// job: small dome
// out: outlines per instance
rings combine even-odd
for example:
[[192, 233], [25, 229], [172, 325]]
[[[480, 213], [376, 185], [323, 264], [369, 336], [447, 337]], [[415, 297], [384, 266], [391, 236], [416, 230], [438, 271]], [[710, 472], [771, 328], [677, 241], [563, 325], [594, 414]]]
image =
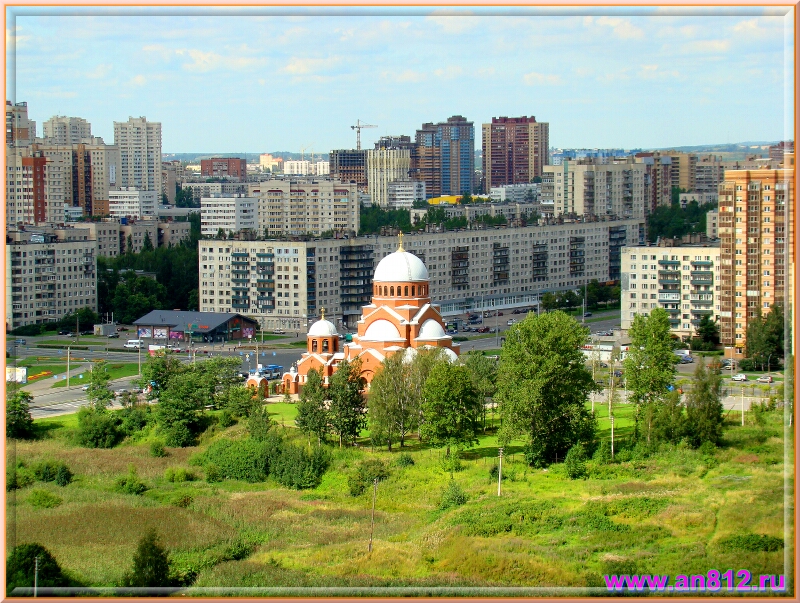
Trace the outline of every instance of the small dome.
[[448, 348], [442, 348], [448, 360], [451, 364], [454, 363], [458, 360], [458, 356], [457, 355], [452, 349]]
[[409, 282], [428, 281], [429, 277], [428, 272], [423, 262], [416, 255], [403, 251], [397, 251], [383, 258], [376, 267], [373, 280], [376, 282]]
[[410, 347], [405, 349], [403, 353], [403, 358], [402, 360], [404, 364], [408, 364], [412, 362], [419, 352], [414, 348]]
[[383, 319], [379, 319], [372, 323], [367, 329], [362, 339], [370, 341], [392, 341], [402, 339], [398, 330], [390, 321]]
[[323, 337], [338, 336], [335, 325], [329, 321], [323, 319], [315, 322], [311, 327], [308, 333], [308, 336], [317, 337]]
[[445, 338], [446, 335], [441, 325], [433, 319], [428, 319], [423, 324], [418, 335], [417, 339], [424, 340], [433, 340]]

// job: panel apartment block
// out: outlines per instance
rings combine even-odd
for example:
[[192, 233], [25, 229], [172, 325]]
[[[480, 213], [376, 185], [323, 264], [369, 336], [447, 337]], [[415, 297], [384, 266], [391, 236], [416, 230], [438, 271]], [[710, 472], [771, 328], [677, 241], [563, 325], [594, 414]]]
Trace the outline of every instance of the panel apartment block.
[[246, 229], [254, 233], [259, 229], [258, 216], [259, 199], [254, 197], [237, 196], [229, 197], [225, 196], [201, 198], [201, 231], [203, 236], [214, 237], [222, 230], [227, 235], [234, 234]]
[[84, 119], [78, 117], [54, 116], [43, 123], [43, 136], [49, 143], [63, 145], [69, 145], [82, 143], [83, 139], [91, 138], [91, 124]]
[[161, 122], [148, 122], [146, 117], [130, 117], [128, 122], [114, 122], [114, 145], [118, 147], [121, 161], [119, 182], [119, 186], [136, 187], [143, 190], [160, 192], [161, 186], [162, 145]]
[[493, 187], [514, 184], [530, 183], [536, 177], [541, 177], [544, 166], [549, 164], [549, 124], [536, 121], [535, 117], [509, 117], [492, 118], [492, 122], [482, 124], [483, 175], [485, 182], [485, 190], [489, 191]]
[[207, 178], [226, 178], [242, 182], [246, 180], [247, 175], [246, 164], [246, 160], [239, 158], [211, 158], [211, 159], [201, 159], [201, 176]]

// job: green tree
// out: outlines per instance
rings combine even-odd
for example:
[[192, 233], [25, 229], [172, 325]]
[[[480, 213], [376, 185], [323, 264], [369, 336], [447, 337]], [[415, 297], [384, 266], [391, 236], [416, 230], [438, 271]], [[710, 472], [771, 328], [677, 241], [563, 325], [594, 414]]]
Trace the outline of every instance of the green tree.
[[595, 421], [585, 405], [589, 393], [595, 386], [590, 372], [586, 367], [582, 347], [588, 339], [588, 330], [564, 313], [557, 311], [537, 316], [531, 314], [510, 329], [507, 335], [498, 371], [496, 400], [500, 407], [502, 423], [498, 436], [501, 445], [508, 444], [513, 438], [524, 437], [528, 440], [526, 456], [531, 465], [540, 466], [566, 454], [577, 442], [589, 446], [594, 438]]
[[94, 363], [89, 375], [89, 381], [87, 393], [87, 397], [94, 410], [99, 411], [104, 411], [113, 401], [114, 395], [109, 386], [110, 377], [107, 371], [107, 362], [102, 360]]
[[722, 439], [723, 427], [723, 406], [720, 400], [721, 383], [722, 379], [717, 369], [706, 369], [704, 357], [701, 357], [695, 370], [693, 386], [687, 397], [687, 415], [685, 429], [691, 445], [696, 448], [706, 441], [718, 445]]
[[145, 232], [145, 234], [141, 251], [146, 252], [153, 251], [154, 247], [151, 239], [149, 235], [149, 232]]
[[165, 435], [165, 442], [167, 446], [178, 447], [184, 447], [192, 444], [199, 427], [199, 419], [198, 412], [210, 401], [209, 388], [206, 375], [200, 371], [190, 371], [174, 376], [167, 388], [160, 393], [156, 416], [159, 428]]
[[337, 370], [330, 380], [330, 385], [328, 393], [330, 398], [329, 419], [331, 430], [338, 437], [340, 449], [345, 440], [354, 441], [366, 426], [366, 412], [365, 401], [362, 391], [365, 386], [365, 379], [360, 375], [361, 369], [361, 361], [357, 359], [352, 362], [344, 360], [337, 366]]
[[236, 417], [245, 418], [249, 417], [256, 408], [261, 405], [261, 401], [256, 397], [256, 393], [252, 388], [242, 385], [238, 385], [228, 389], [224, 397], [224, 408]]
[[151, 385], [153, 389], [148, 396], [152, 399], [158, 398], [159, 392], [166, 389], [174, 377], [186, 371], [187, 367], [176, 357], [170, 354], [158, 354], [148, 358], [142, 366], [141, 377], [138, 382], [139, 386], [143, 388]]
[[636, 315], [629, 331], [631, 342], [624, 364], [628, 390], [630, 391], [630, 399], [636, 404], [635, 419], [635, 433], [638, 433], [641, 409], [646, 405], [656, 405], [667, 394], [668, 388], [674, 381], [678, 359], [673, 350], [668, 313], [663, 308], [652, 309], [650, 316]]
[[477, 443], [482, 402], [479, 394], [473, 386], [469, 370], [464, 366], [447, 363], [438, 363], [431, 371], [425, 383], [422, 411], [425, 421], [422, 427], [423, 436], [436, 446], [446, 446], [446, 457], [451, 458], [451, 447], [468, 448]]
[[411, 385], [411, 366], [402, 353], [396, 353], [387, 357], [371, 383], [368, 416], [370, 433], [374, 441], [388, 443], [388, 450], [391, 451], [393, 442], [397, 439], [402, 447], [409, 432], [413, 431], [417, 418], [417, 407], [414, 403]]
[[8, 383], [6, 395], [6, 436], [12, 438], [23, 439], [31, 437], [33, 433], [33, 420], [30, 414], [30, 404], [34, 397], [28, 392], [23, 390], [16, 384]]
[[472, 196], [469, 192], [465, 192], [462, 196], [459, 201], [462, 205], [466, 205], [474, 203], [473, 202]]
[[749, 321], [746, 333], [746, 355], [752, 362], [763, 370], [765, 366], [772, 362], [773, 358], [777, 359], [775, 340], [772, 333], [768, 330], [760, 308], [759, 308], [755, 317]]
[[767, 334], [767, 338], [777, 357], [783, 358], [785, 354], [785, 339], [784, 334], [789, 331], [785, 326], [785, 318], [782, 303], [776, 303], [771, 306], [770, 311], [766, 316], [764, 326]]
[[33, 588], [38, 557], [38, 574], [36, 578], [37, 587], [60, 587], [69, 585], [69, 580], [64, 574], [57, 561], [47, 549], [38, 543], [25, 543], [15, 546], [12, 550], [7, 560], [6, 579], [6, 589], [7, 595], [12, 596], [13, 590], [18, 587]]
[[554, 293], [550, 292], [547, 292], [542, 295], [541, 300], [541, 305], [543, 309], [547, 312], [554, 310], [558, 307], [557, 299]]
[[417, 349], [411, 360], [408, 379], [410, 394], [409, 398], [411, 406], [410, 411], [411, 415], [416, 417], [414, 422], [418, 431], [418, 437], [422, 440], [422, 426], [425, 421], [423, 410], [423, 405], [425, 398], [425, 388], [427, 380], [432, 370], [437, 366], [449, 362], [442, 348], [424, 349]]
[[167, 551], [160, 543], [155, 529], [151, 528], [140, 540], [133, 558], [133, 568], [123, 579], [123, 586], [130, 587], [166, 587], [171, 586], [170, 573], [170, 561]]
[[715, 345], [713, 346], [719, 345], [719, 325], [707, 315], [703, 315], [700, 320], [697, 329], [697, 335], [702, 342]]
[[300, 395], [295, 422], [298, 429], [308, 437], [316, 436], [320, 445], [325, 438], [329, 430], [328, 413], [325, 403], [328, 396], [322, 381], [322, 377], [318, 371], [311, 369], [308, 373], [306, 382]]
[[486, 428], [486, 401], [493, 396], [496, 389], [497, 365], [494, 360], [489, 358], [479, 351], [474, 350], [461, 356], [461, 360], [464, 365], [469, 370], [473, 386], [480, 396], [482, 404], [483, 426], [484, 433]]
[[678, 388], [673, 390], [665, 396], [663, 401], [659, 402], [655, 408], [655, 412], [652, 423], [652, 437], [655, 442], [668, 442], [672, 444], [678, 444], [686, 433], [686, 417], [684, 412], [684, 408]]

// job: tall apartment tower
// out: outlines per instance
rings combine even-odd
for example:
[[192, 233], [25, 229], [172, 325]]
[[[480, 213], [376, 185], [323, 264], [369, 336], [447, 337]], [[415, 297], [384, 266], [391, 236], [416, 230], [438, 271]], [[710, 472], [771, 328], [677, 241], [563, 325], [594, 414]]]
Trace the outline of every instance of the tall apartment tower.
[[375, 145], [375, 149], [367, 151], [367, 170], [368, 190], [372, 203], [384, 207], [388, 205], [389, 198], [388, 191], [388, 184], [397, 181], [409, 180], [413, 144], [408, 136], [398, 136], [396, 137], [382, 137]]
[[340, 181], [343, 183], [349, 183], [354, 182], [360, 191], [365, 192], [367, 189], [368, 183], [366, 163], [367, 150], [343, 149], [331, 150], [329, 156], [329, 172], [331, 179]]
[[6, 107], [6, 145], [19, 146], [27, 146], [32, 143], [36, 136], [36, 125], [35, 121], [28, 119], [27, 102], [21, 102], [14, 104], [7, 100]]
[[162, 143], [160, 122], [148, 122], [145, 117], [134, 118], [130, 117], [128, 122], [114, 122], [114, 145], [118, 147], [120, 155], [120, 171], [119, 186], [132, 187], [148, 191], [161, 191], [161, 153]]
[[549, 140], [549, 123], [537, 122], [534, 116], [510, 118], [506, 117], [492, 118], [492, 123], [483, 123], [482, 130], [483, 168], [486, 191], [499, 186], [528, 183], [536, 177], [542, 177], [543, 166], [548, 164]]
[[755, 319], [760, 308], [762, 314], [767, 314], [774, 303], [784, 303], [786, 315], [792, 313], [795, 252], [794, 211], [795, 198], [794, 181], [794, 154], [787, 154], [783, 169], [743, 170], [727, 170], [725, 180], [719, 187], [719, 235], [721, 242], [720, 334], [723, 345], [735, 348], [735, 355], [740, 358], [746, 354], [746, 337], [748, 322]]
[[77, 117], [54, 116], [43, 123], [43, 136], [50, 144], [68, 145], [81, 143], [83, 139], [91, 138], [91, 124], [84, 119]]
[[416, 133], [417, 156], [412, 169], [412, 178], [426, 183], [426, 196], [430, 198], [445, 195], [459, 195], [472, 192], [473, 188], [472, 184], [474, 169], [474, 124], [461, 116], [452, 116], [445, 122], [424, 124]]

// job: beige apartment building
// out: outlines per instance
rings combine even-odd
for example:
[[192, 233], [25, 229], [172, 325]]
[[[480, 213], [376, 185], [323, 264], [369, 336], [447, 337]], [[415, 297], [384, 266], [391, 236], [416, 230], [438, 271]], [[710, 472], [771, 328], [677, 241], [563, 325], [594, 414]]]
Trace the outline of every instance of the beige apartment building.
[[256, 233], [259, 225], [258, 220], [259, 199], [257, 197], [238, 195], [234, 196], [224, 196], [202, 197], [201, 202], [201, 232], [204, 237], [216, 237], [221, 230], [227, 236], [246, 230]]
[[482, 123], [483, 175], [485, 182], [485, 193], [498, 186], [529, 183], [536, 177], [541, 177], [544, 168], [549, 162], [549, 123], [536, 121], [535, 117], [493, 117], [491, 123]]
[[33, 142], [36, 137], [36, 122], [28, 118], [28, 113], [27, 102], [20, 102], [13, 104], [7, 100], [6, 103], [6, 146], [20, 147], [27, 146]]
[[662, 308], [669, 312], [671, 331], [680, 337], [690, 337], [694, 335], [701, 319], [705, 314], [713, 320], [718, 320], [720, 315], [720, 248], [718, 243], [686, 244], [678, 242], [673, 247], [668, 244], [656, 246], [634, 246], [622, 248], [621, 306], [621, 326], [623, 330], [629, 329], [636, 315], [648, 316], [653, 308]]
[[120, 172], [118, 182], [120, 186], [134, 187], [147, 191], [161, 191], [162, 147], [161, 122], [148, 122], [146, 117], [131, 118], [126, 122], [114, 122], [114, 145], [118, 147], [120, 155]]
[[717, 239], [719, 236], [719, 214], [718, 210], [713, 210], [706, 213], [706, 234], [709, 239]]
[[720, 322], [722, 344], [733, 348], [738, 358], [746, 354], [746, 334], [749, 321], [755, 319], [759, 310], [766, 315], [774, 303], [784, 303], [786, 315], [793, 315], [794, 289], [795, 235], [794, 226], [796, 201], [794, 186], [795, 169], [794, 154], [786, 154], [784, 168], [759, 170], [728, 170], [719, 189], [719, 234], [721, 242], [722, 281]]
[[83, 118], [62, 116], [54, 116], [43, 123], [43, 136], [49, 144], [68, 145], [81, 143], [85, 139], [91, 138], [91, 124]]
[[[403, 248], [423, 259], [428, 269], [432, 296], [444, 315], [457, 315], [469, 310], [500, 309], [535, 305], [543, 292], [574, 289], [594, 279], [603, 282], [621, 279], [621, 249], [628, 243], [637, 243], [644, 237], [644, 227], [640, 220], [602, 221], [574, 220], [559, 224], [513, 228], [416, 233], [404, 235]], [[265, 328], [303, 331], [307, 321], [318, 315], [321, 306], [336, 324], [352, 328], [361, 315], [361, 307], [371, 299], [373, 269], [383, 257], [397, 250], [397, 236], [370, 236], [345, 239], [320, 239], [304, 242], [200, 240], [199, 245], [200, 311], [237, 312], [253, 317]]]
[[389, 206], [389, 193], [388, 188], [390, 183], [400, 180], [408, 180], [411, 167], [411, 150], [407, 148], [377, 148], [366, 151], [367, 191], [371, 198], [372, 203], [384, 207]]

